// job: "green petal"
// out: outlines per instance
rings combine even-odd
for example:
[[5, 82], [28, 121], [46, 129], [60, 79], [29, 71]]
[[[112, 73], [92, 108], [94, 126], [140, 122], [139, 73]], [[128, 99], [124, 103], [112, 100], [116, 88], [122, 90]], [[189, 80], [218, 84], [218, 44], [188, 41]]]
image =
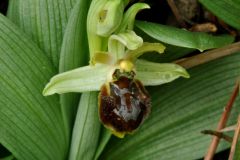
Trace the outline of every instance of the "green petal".
[[114, 35], [110, 36], [108, 44], [108, 50], [111, 54], [115, 54], [118, 59], [123, 57], [125, 53], [125, 47], [129, 49], [130, 50], [134, 50], [140, 47], [143, 43], [143, 39], [137, 35], [136, 35], [134, 31], [127, 31], [127, 32], [116, 34], [118, 35]]
[[147, 61], [142, 60], [138, 60], [136, 63], [136, 69], [137, 71], [136, 78], [140, 80], [143, 84], [148, 86], [159, 85], [170, 82], [180, 77], [188, 78], [190, 77], [186, 70], [182, 67], [176, 64], [170, 63], [155, 63]]
[[166, 47], [160, 43], [149, 43], [145, 42], [142, 46], [135, 50], [127, 52], [126, 59], [131, 60], [129, 61], [133, 61], [135, 60], [140, 56], [145, 53], [149, 52], [153, 52], [154, 51], [159, 53], [163, 53]]
[[124, 15], [124, 17], [120, 27], [119, 28], [117, 32], [124, 32], [126, 30], [133, 30], [135, 18], [138, 12], [143, 9], [148, 9], [151, 7], [147, 4], [143, 3], [137, 3], [133, 5], [132, 5], [127, 11]]
[[98, 65], [94, 66], [89, 66], [83, 67], [66, 72], [57, 75], [52, 78], [51, 79], [44, 89], [43, 93], [45, 96], [54, 94], [55, 93], [59, 93], [59, 94], [63, 93], [72, 92], [78, 92], [95, 91], [100, 90], [101, 85], [106, 81], [107, 75], [108, 72], [110, 68], [108, 66], [104, 65]]

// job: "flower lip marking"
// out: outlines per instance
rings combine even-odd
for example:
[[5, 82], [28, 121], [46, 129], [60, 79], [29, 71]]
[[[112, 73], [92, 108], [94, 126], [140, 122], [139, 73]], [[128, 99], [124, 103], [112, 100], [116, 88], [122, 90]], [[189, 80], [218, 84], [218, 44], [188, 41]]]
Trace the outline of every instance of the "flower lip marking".
[[139, 127], [139, 126], [147, 116], [149, 114], [151, 105], [150, 102], [150, 97], [140, 81], [133, 78], [135, 74], [133, 71], [129, 72], [122, 72], [117, 68], [113, 74], [113, 81], [104, 84], [101, 89], [99, 96], [99, 111], [100, 119], [106, 127], [110, 129], [115, 135], [122, 138], [127, 133], [131, 133]]

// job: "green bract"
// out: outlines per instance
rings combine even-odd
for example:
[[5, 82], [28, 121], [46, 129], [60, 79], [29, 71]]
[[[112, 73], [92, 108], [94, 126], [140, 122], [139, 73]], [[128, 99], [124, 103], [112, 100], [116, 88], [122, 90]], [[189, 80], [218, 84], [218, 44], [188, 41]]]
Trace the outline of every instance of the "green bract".
[[143, 60], [137, 60], [138, 57], [147, 52], [154, 52], [163, 53], [165, 49], [165, 46], [159, 43], [153, 43], [143, 42], [143, 39], [134, 32], [133, 29], [134, 20], [137, 13], [140, 9], [150, 8], [147, 4], [141, 3], [137, 3], [132, 6], [124, 13], [124, 7], [126, 4], [120, 0], [96, 0], [92, 2], [88, 15], [87, 26], [89, 44], [90, 56], [91, 58], [89, 66], [82, 67], [59, 74], [51, 78], [50, 82], [46, 86], [43, 92], [44, 95], [50, 95], [56, 93], [78, 92], [95, 91], [99, 91], [103, 84], [114, 81], [113, 75], [116, 70], [120, 70], [123, 74], [133, 72], [137, 75], [135, 77], [143, 83], [143, 85], [158, 85], [170, 82], [179, 77], [189, 78], [189, 75], [184, 68], [178, 65], [170, 63], [164, 64], [151, 62]]

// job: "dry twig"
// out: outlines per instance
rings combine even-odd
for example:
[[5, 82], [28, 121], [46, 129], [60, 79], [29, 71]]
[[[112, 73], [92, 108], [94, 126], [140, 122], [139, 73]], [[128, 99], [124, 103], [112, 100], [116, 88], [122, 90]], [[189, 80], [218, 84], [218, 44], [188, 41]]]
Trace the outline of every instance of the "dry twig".
[[174, 0], [167, 0], [168, 4], [170, 7], [173, 13], [176, 18], [176, 19], [181, 26], [182, 27], [186, 28], [187, 26], [180, 15], [179, 11], [176, 5], [175, 4]]
[[227, 141], [228, 142], [232, 143], [232, 139], [233, 141], [232, 137], [226, 135], [222, 132], [215, 131], [211, 130], [202, 130], [204, 131], [200, 131], [202, 132], [200, 133], [207, 134], [211, 135], [216, 136], [220, 139], [221, 138]]
[[229, 155], [229, 159], [227, 160], [233, 160], [233, 159], [235, 152], [238, 139], [239, 141], [240, 129], [240, 115], [238, 118], [237, 126], [235, 130], [235, 135], [234, 133], [233, 141], [231, 147], [230, 154]]
[[[238, 94], [239, 90], [239, 82], [237, 81], [230, 99], [225, 107], [224, 112], [223, 112], [218, 124], [216, 131], [220, 131], [222, 129], [226, 126], [227, 120], [229, 116], [231, 109], [236, 98]], [[209, 148], [206, 155], [205, 156], [204, 160], [212, 160], [213, 157], [215, 153], [220, 140], [219, 137], [215, 136], [213, 136], [211, 144], [210, 143]]]
[[220, 130], [220, 132], [225, 132], [234, 131], [236, 129], [236, 125], [237, 124], [233, 125], [227, 127]]
[[208, 62], [225, 56], [230, 55], [239, 51], [240, 51], [240, 42], [236, 42], [236, 43], [231, 44], [223, 47], [204, 52], [200, 54], [187, 58], [181, 59], [174, 62], [184, 67], [185, 68], [189, 68]]

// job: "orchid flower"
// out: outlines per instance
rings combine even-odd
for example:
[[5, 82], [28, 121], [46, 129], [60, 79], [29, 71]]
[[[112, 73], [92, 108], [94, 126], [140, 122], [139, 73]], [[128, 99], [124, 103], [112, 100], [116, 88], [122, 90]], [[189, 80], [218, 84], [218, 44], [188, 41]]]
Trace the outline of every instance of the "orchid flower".
[[100, 91], [99, 96], [99, 116], [105, 127], [111, 130], [113, 134], [119, 137], [124, 137], [125, 134], [134, 132], [138, 127], [149, 114], [151, 105], [150, 96], [143, 86], [152, 86], [159, 85], [170, 82], [180, 77], [189, 78], [189, 75], [184, 68], [176, 64], [170, 63], [156, 63], [138, 59], [138, 57], [145, 53], [157, 52], [161, 54], [164, 52], [165, 48], [164, 44], [143, 42], [143, 39], [133, 31], [135, 17], [139, 10], [150, 8], [146, 3], [137, 3], [133, 5], [124, 13], [124, 9], [129, 1], [117, 0], [93, 0], [89, 10], [88, 16], [87, 27], [90, 56], [90, 65], [55, 75], [45, 87], [43, 93], [45, 96], [57, 93], [96, 91]]

